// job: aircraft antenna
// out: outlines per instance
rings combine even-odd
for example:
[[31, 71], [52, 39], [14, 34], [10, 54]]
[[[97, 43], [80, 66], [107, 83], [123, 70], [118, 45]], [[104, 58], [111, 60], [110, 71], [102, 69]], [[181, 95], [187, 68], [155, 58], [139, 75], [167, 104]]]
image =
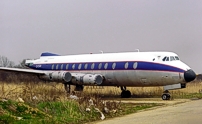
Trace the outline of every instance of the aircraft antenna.
[[136, 52], [139, 52], [139, 49], [134, 49], [138, 51]]
[[103, 55], [104, 52], [101, 50], [100, 51]]

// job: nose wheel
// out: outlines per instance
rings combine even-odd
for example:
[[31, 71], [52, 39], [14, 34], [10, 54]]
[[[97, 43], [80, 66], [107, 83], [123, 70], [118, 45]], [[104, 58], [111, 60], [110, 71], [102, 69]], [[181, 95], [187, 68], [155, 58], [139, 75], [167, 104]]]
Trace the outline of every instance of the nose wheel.
[[169, 91], [167, 90], [163, 92], [162, 96], [162, 100], [170, 100], [171, 97]]

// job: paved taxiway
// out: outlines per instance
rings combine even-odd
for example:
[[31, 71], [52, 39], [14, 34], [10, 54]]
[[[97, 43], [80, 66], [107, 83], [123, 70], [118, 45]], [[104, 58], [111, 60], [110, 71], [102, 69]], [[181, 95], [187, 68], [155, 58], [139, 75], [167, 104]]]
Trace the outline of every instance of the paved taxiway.
[[[140, 124], [183, 124], [201, 124], [202, 122], [202, 100], [193, 100], [191, 101], [187, 100], [186, 102], [184, 101], [177, 100], [179, 102], [176, 102], [176, 100], [173, 101], [175, 102], [169, 101], [168, 100], [169, 105], [165, 107], [161, 107], [154, 109], [146, 111], [143, 111], [136, 113], [120, 117], [110, 119], [98, 122], [96, 123], [99, 124], [135, 124], [133, 123]], [[181, 104], [172, 104], [175, 103], [179, 103]], [[185, 102], [186, 103], [180, 103], [181, 102]]]

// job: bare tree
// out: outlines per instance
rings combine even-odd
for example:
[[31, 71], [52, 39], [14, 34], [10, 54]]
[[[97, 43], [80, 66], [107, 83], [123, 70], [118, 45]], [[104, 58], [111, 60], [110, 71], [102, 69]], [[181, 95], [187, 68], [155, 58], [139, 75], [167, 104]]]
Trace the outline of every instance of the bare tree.
[[[7, 57], [3, 56], [0, 56], [0, 67], [14, 67], [14, 62], [10, 61]], [[5, 72], [1, 71], [0, 74], [0, 81], [5, 81], [9, 79], [9, 75], [11, 75], [7, 72]]]
[[14, 67], [19, 68], [27, 68], [25, 65], [25, 63], [26, 59], [23, 59], [19, 64]]
[[14, 62], [10, 61], [7, 57], [3, 56], [0, 56], [0, 67], [14, 67]]

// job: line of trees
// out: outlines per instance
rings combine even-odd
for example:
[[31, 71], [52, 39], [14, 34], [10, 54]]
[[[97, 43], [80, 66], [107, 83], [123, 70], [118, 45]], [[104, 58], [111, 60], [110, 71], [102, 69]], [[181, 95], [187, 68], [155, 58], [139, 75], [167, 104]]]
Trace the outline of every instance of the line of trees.
[[[0, 71], [0, 81], [3, 82], [8, 82], [6, 83], [13, 82], [38, 82], [40, 81], [37, 77], [36, 75], [27, 74], [23, 73], [24, 74], [16, 72]], [[17, 68], [28, 68], [25, 65], [25, 63], [26, 59], [24, 59], [18, 64], [16, 66], [14, 62], [9, 60], [8, 58], [4, 56], [0, 56], [0, 67], [4, 67]]]
[[0, 66], [3, 67], [14, 67], [14, 62], [9, 60], [8, 58], [4, 56], [0, 56]]
[[202, 81], [202, 74], [198, 74], [196, 78], [196, 80], [201, 81]]
[[14, 62], [9, 60], [8, 58], [4, 56], [0, 56], [0, 67], [5, 67], [18, 68], [26, 68], [25, 64], [25, 60], [27, 59], [24, 59], [18, 64], [16, 66]]

